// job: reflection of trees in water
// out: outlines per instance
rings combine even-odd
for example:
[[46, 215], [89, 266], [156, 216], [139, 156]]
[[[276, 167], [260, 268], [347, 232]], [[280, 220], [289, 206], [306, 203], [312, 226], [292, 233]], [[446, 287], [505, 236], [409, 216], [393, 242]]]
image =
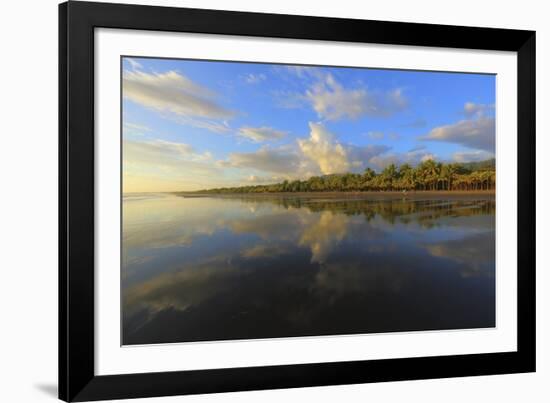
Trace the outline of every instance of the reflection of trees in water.
[[243, 197], [238, 199], [245, 203], [270, 203], [286, 209], [307, 209], [311, 212], [318, 213], [325, 211], [329, 211], [336, 214], [342, 214], [350, 216], [363, 215], [368, 222], [378, 216], [391, 224], [395, 224], [396, 220], [405, 224], [415, 222], [425, 227], [432, 227], [439, 218], [445, 217], [494, 216], [496, 208], [494, 200], [399, 200], [336, 200], [300, 198], [275, 198], [265, 197], [259, 198]]

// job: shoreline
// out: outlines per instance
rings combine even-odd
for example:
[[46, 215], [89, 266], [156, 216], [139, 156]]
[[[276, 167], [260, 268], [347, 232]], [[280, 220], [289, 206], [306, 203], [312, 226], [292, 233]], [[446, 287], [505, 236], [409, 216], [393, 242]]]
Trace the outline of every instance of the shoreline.
[[317, 192], [292, 192], [238, 193], [211, 193], [189, 192], [166, 192], [173, 195], [186, 198], [199, 198], [204, 197], [227, 198], [290, 198], [333, 199], [344, 198], [350, 200], [418, 200], [451, 199], [470, 199], [474, 198], [478, 199], [491, 200], [495, 200], [495, 189], [490, 190], [458, 191], [409, 191], [405, 193], [398, 191], [339, 191]]

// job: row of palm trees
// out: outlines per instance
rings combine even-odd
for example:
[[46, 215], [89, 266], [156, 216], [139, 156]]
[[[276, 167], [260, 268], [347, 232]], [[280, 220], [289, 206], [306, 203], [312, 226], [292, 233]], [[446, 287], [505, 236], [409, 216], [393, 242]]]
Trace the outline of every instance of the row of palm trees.
[[448, 164], [434, 161], [430, 159], [423, 162], [414, 167], [406, 163], [399, 166], [395, 164], [390, 164], [379, 173], [370, 168], [366, 168], [362, 174], [356, 173], [335, 174], [323, 176], [313, 176], [306, 180], [285, 181], [273, 184], [209, 189], [201, 192], [214, 193], [263, 193], [286, 192], [335, 191], [393, 191], [416, 190], [421, 191], [494, 190], [496, 181], [494, 160], [485, 163], [471, 164], [452, 163]]

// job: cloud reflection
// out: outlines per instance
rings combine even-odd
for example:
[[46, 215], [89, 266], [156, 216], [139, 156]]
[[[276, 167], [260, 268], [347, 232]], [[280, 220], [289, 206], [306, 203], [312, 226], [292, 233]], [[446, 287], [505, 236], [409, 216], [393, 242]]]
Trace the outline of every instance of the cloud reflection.
[[[157, 198], [144, 198], [124, 205], [123, 272], [123, 311], [125, 339], [131, 343], [155, 340], [174, 341], [218, 338], [219, 334], [232, 338], [261, 337], [277, 334], [288, 335], [335, 333], [362, 331], [392, 331], [403, 328], [451, 328], [457, 324], [472, 326], [491, 322], [491, 293], [478, 292], [478, 303], [483, 303], [484, 309], [471, 319], [459, 309], [470, 303], [463, 302], [476, 286], [494, 290], [494, 202], [484, 200], [446, 201], [370, 201], [360, 200], [256, 198], [184, 198], [161, 195]], [[417, 323], [400, 316], [413, 309], [426, 312]], [[334, 329], [325, 327], [322, 320], [330, 312], [337, 316]], [[429, 314], [436, 307], [461, 320], [441, 319], [443, 313]], [[256, 323], [260, 330], [256, 334], [246, 323]], [[383, 319], [382, 311], [396, 320]], [[478, 278], [475, 284], [467, 281]]]

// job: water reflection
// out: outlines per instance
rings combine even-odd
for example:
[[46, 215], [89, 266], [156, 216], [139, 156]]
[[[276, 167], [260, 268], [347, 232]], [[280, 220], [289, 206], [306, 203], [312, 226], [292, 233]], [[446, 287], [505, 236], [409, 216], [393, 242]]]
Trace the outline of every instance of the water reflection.
[[122, 304], [124, 344], [139, 344], [210, 340], [466, 328], [493, 327], [495, 323], [495, 203], [490, 197], [447, 200], [374, 200], [319, 198], [244, 197], [238, 198], [207, 197], [186, 198], [167, 195], [153, 195], [148, 197], [124, 197], [123, 208], [123, 231]]

